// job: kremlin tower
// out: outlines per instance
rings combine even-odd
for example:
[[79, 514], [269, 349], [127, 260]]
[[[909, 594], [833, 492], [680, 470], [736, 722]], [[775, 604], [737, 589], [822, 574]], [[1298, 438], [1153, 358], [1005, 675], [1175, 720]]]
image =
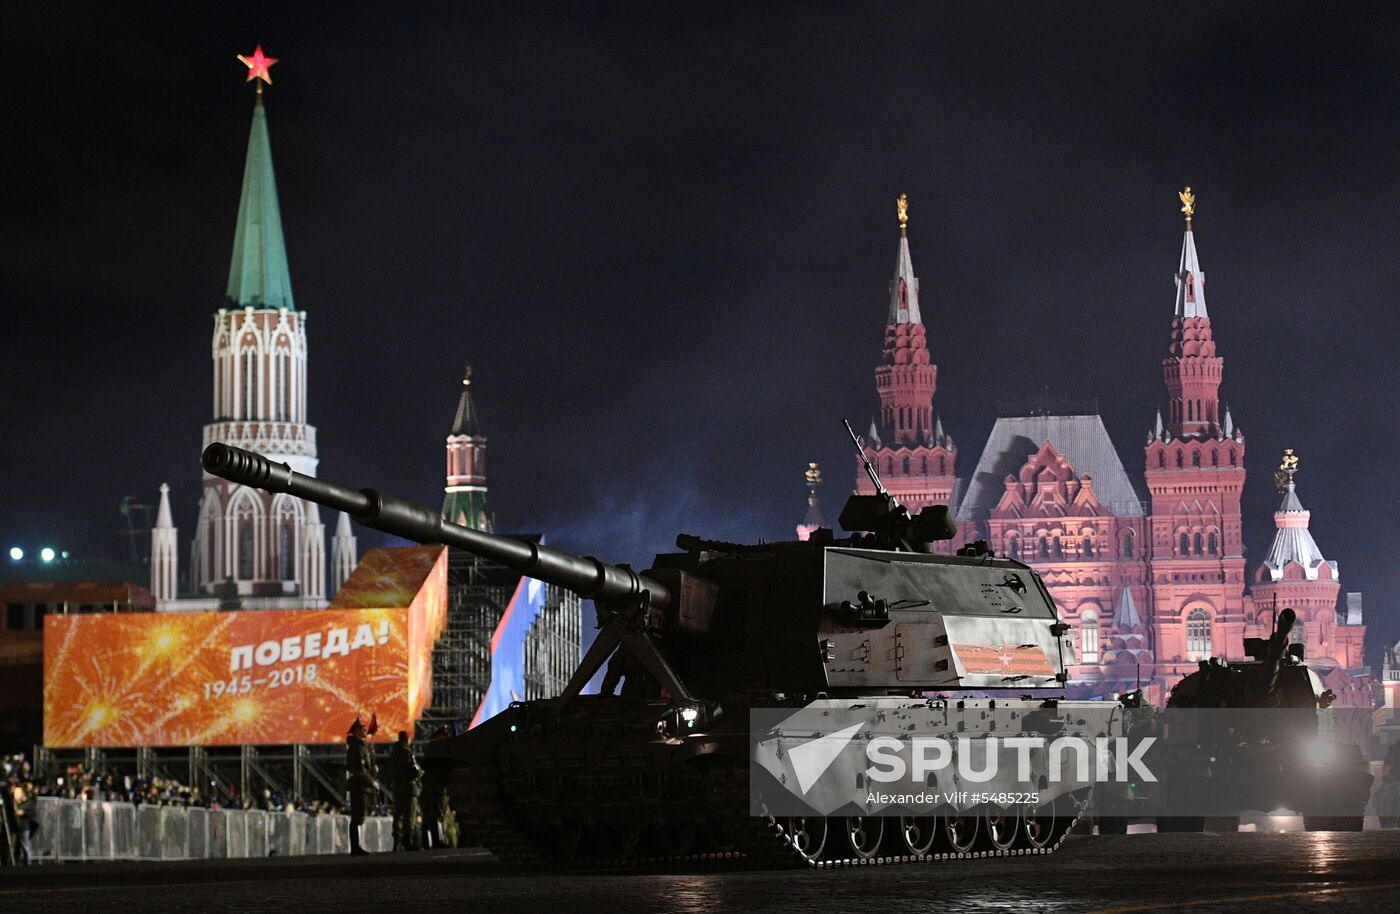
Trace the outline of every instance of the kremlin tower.
[[450, 522], [486, 532], [492, 532], [491, 520], [486, 510], [486, 472], [485, 461], [486, 439], [481, 433], [478, 416], [471, 390], [471, 368], [469, 364], [464, 372], [459, 402], [452, 426], [446, 440], [446, 476], [445, 497], [441, 515]]
[[[955, 478], [955, 450], [951, 437], [945, 435], [933, 409], [938, 367], [930, 359], [920, 307], [919, 284], [913, 270], [907, 235], [909, 217], [907, 196], [901, 195], [896, 202], [900, 234], [895, 274], [890, 283], [889, 304], [881, 363], [876, 369], [876, 383], [881, 405], [878, 423], [873, 419], [864, 445], [887, 490], [914, 514], [929, 504], [951, 504]], [[873, 495], [874, 487], [857, 459], [856, 492]]]
[[162, 483], [160, 487], [160, 499], [156, 523], [151, 532], [152, 538], [150, 554], [151, 580], [151, 593], [155, 597], [157, 608], [176, 598], [178, 587], [178, 531], [173, 525], [168, 484]]
[[[269, 68], [277, 61], [257, 49], [252, 56], [241, 56], [256, 91], [224, 306], [214, 314], [212, 421], [204, 427], [203, 444], [222, 442], [254, 451], [312, 477], [318, 464], [315, 428], [307, 423], [307, 313], [295, 307], [274, 175], [263, 88], [271, 83]], [[326, 605], [325, 533], [317, 504], [232, 483], [206, 474], [192, 550], [191, 598], [178, 608], [202, 609], [220, 590], [236, 588], [241, 604], [250, 608], [317, 608]], [[175, 577], [173, 549], [153, 550], [152, 581], [165, 593]], [[168, 506], [163, 486], [161, 515], [152, 538], [173, 539], [174, 531], [164, 532]]]

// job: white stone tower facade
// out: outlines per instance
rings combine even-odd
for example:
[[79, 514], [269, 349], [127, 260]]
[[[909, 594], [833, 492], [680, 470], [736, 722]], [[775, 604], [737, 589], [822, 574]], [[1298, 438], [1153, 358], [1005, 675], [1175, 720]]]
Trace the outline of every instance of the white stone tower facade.
[[333, 592], [337, 592], [354, 571], [357, 564], [357, 544], [348, 514], [340, 511], [336, 530], [332, 540], [332, 560]]
[[178, 587], [178, 531], [173, 525], [168, 483], [160, 485], [160, 499], [156, 524], [151, 532], [150, 568], [151, 572], [151, 591], [159, 606], [176, 598]]
[[[214, 316], [212, 421], [204, 427], [203, 446], [217, 441], [254, 451], [314, 477], [318, 462], [314, 427], [307, 423], [307, 314], [295, 308], [292, 293], [261, 91], [254, 109], [225, 304]], [[290, 496], [242, 486], [205, 474], [199, 519], [192, 552], [191, 588], [199, 595], [212, 594], [221, 583], [232, 580], [241, 598], [265, 598], [252, 605], [324, 606], [326, 594], [325, 533], [317, 506]]]

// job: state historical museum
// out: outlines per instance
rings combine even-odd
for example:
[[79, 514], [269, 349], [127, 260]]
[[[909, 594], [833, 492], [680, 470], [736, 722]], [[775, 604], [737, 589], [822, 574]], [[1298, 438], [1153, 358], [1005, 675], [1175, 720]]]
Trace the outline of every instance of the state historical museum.
[[[944, 552], [984, 539], [995, 552], [1027, 563], [1042, 575], [1077, 645], [1069, 692], [1076, 696], [1111, 695], [1142, 685], [1152, 702], [1162, 704], [1172, 685], [1210, 656], [1244, 660], [1244, 638], [1269, 635], [1276, 612], [1291, 606], [1299, 616], [1292, 638], [1304, 644], [1308, 661], [1343, 706], [1372, 707], [1373, 680], [1364, 664], [1360, 593], [1350, 593], [1340, 613], [1338, 563], [1324, 559], [1308, 528], [1309, 517], [1296, 492], [1291, 451], [1277, 475], [1281, 497], [1273, 543], [1262, 563], [1250, 570], [1244, 556], [1241, 497], [1246, 474], [1244, 434], [1219, 399], [1225, 360], [1216, 350], [1192, 225], [1195, 199], [1189, 187], [1180, 194], [1186, 226], [1175, 282], [1175, 305], [1162, 370], [1166, 400], [1146, 437], [1141, 476], [1130, 477], [1098, 414], [999, 417], [971, 471], [958, 475], [960, 451], [933, 411], [938, 372], [928, 348], [907, 234], [907, 200], [899, 200], [900, 236], [881, 361], [875, 373], [881, 407], [863, 442], [887, 489], [914, 513], [929, 504], [947, 504], [957, 513], [958, 537], [935, 547]], [[856, 490], [869, 495], [874, 488], [857, 461]], [[813, 499], [813, 512], [798, 532], [803, 538], [821, 519]]]

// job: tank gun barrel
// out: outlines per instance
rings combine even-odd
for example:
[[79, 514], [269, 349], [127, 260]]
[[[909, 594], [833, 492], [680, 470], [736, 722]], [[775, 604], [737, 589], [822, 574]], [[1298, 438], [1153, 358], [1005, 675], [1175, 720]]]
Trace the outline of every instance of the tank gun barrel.
[[286, 493], [346, 513], [365, 526], [421, 543], [453, 546], [511, 568], [527, 576], [565, 588], [587, 598], [610, 604], [625, 601], [646, 592], [651, 606], [664, 610], [673, 598], [666, 585], [624, 567], [606, 564], [593, 557], [580, 557], [550, 547], [475, 530], [449, 522], [429, 508], [371, 489], [355, 490], [293, 471], [287, 464], [273, 462], [259, 454], [221, 443], [212, 443], [203, 451], [202, 464], [206, 472], [230, 481], [276, 493]]

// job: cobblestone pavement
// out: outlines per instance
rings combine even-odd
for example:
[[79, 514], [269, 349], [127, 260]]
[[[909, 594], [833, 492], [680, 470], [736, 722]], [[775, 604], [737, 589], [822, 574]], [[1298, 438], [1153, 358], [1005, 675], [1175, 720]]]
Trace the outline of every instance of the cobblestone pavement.
[[479, 850], [348, 858], [298, 858], [180, 863], [70, 864], [0, 871], [0, 910], [17, 912], [242, 911], [344, 912], [352, 910], [501, 912], [725, 912], [869, 911], [912, 912], [986, 911], [1085, 912], [1359, 911], [1400, 911], [1400, 831], [1355, 833], [1229, 834], [1151, 834], [1105, 837], [1074, 836], [1053, 856], [940, 864], [813, 871], [741, 871], [521, 873], [510, 871]]

